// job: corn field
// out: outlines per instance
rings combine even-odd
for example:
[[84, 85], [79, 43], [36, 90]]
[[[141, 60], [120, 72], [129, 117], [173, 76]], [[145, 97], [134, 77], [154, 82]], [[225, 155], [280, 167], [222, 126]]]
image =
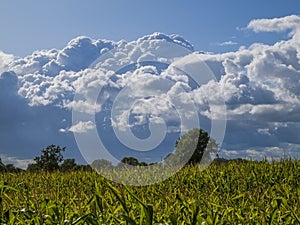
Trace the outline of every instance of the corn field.
[[131, 187], [111, 182], [94, 172], [80, 171], [65, 173], [56, 172], [52, 173], [41, 172], [35, 173], [24, 172], [20, 173], [6, 173], [0, 174], [0, 224], [47, 224], [56, 225], [90, 224], [94, 225], [103, 224], [107, 225], [112, 224], [144, 225], [157, 224], [179, 225], [188, 224], [194, 225], [231, 224], [300, 224], [300, 160], [283, 160], [279, 162], [269, 162], [265, 161], [257, 162], [251, 161], [243, 162], [233, 161], [219, 165], [213, 164], [204, 171], [199, 171], [197, 166], [186, 167], [176, 174], [163, 182], [153, 185], [141, 187]]

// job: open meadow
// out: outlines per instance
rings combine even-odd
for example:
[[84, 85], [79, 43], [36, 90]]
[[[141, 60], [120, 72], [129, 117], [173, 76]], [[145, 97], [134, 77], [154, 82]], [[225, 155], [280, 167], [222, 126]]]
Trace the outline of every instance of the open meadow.
[[199, 171], [198, 166], [188, 166], [167, 180], [158, 184], [141, 187], [130, 187], [108, 181], [95, 172], [79, 171], [62, 173], [58, 172], [48, 173], [38, 172], [4, 173], [0, 174], [0, 224], [61, 224], [146, 224], [201, 224], [300, 224], [300, 160], [283, 160], [279, 162], [232, 161], [225, 163], [213, 164], [204, 171]]

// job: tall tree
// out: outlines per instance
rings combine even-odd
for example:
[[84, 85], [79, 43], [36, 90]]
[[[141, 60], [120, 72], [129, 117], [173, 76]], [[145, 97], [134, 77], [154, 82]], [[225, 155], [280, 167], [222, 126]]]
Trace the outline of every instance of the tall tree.
[[[200, 163], [202, 159], [203, 161], [207, 161], [211, 160], [210, 156], [211, 152], [217, 154], [218, 146], [215, 140], [209, 137], [208, 133], [202, 129], [194, 128], [183, 135], [176, 141], [174, 153], [169, 154], [165, 159], [174, 163], [181, 163], [187, 160], [187, 164], [193, 164]], [[192, 155], [189, 155], [192, 150]]]
[[38, 157], [35, 157], [34, 160], [36, 162], [36, 166], [39, 170], [50, 171], [58, 170], [60, 164], [63, 160], [62, 152], [65, 151], [65, 147], [61, 148], [60, 146], [53, 145], [49, 145], [49, 146], [42, 150], [42, 155]]

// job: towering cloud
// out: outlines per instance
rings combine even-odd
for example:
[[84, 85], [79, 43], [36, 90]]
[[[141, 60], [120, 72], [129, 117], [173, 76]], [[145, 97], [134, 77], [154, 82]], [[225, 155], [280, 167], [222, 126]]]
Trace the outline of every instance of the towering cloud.
[[[64, 145], [73, 150], [67, 153], [77, 158], [81, 158], [72, 132], [83, 133], [98, 126], [92, 121], [80, 121], [73, 125], [71, 119], [71, 110], [76, 109], [90, 114], [99, 113], [96, 122], [106, 118], [106, 107], [111, 106], [110, 101], [118, 101], [118, 108], [110, 121], [100, 123], [104, 126], [114, 126], [145, 131], [143, 138], [147, 136], [147, 124], [150, 122], [158, 126], [162, 124], [162, 118], [168, 121], [168, 132], [175, 132], [178, 127], [178, 112], [172, 110], [175, 103], [177, 107], [185, 109], [184, 117], [191, 117], [192, 106], [186, 103], [193, 102], [205, 126], [209, 126], [207, 120], [220, 118], [223, 113], [216, 110], [224, 101], [227, 108], [227, 129], [221, 153], [225, 156], [261, 158], [267, 156], [280, 158], [284, 155], [299, 156], [300, 150], [300, 124], [300, 16], [292, 15], [283, 18], [265, 19], [257, 19], [250, 22], [247, 28], [256, 32], [279, 32], [290, 31], [289, 40], [280, 40], [273, 45], [255, 44], [248, 47], [241, 47], [238, 51], [220, 54], [194, 52], [193, 46], [180, 36], [155, 33], [131, 42], [120, 41], [96, 40], [86, 37], [78, 37], [70, 41], [66, 47], [60, 50], [55, 49], [37, 51], [24, 58], [17, 58], [0, 52], [0, 100], [1, 104], [0, 121], [0, 132], [1, 136], [0, 151], [3, 157], [31, 158], [47, 145], [52, 143]], [[195, 63], [194, 57], [206, 64], [214, 74], [215, 78], [206, 80], [200, 87], [189, 77]], [[75, 92], [82, 99], [74, 99]], [[100, 96], [95, 104], [95, 93]], [[128, 105], [135, 101], [132, 108], [128, 109]], [[183, 56], [182, 62], [177, 61]], [[181, 66], [180, 70], [174, 63]], [[99, 94], [99, 87], [103, 87]], [[125, 122], [130, 118], [130, 123]]]

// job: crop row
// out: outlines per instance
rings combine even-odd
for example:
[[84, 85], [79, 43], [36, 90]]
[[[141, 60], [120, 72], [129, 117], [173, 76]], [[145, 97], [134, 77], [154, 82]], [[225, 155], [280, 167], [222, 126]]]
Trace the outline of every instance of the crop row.
[[234, 161], [218, 165], [213, 165], [201, 172], [197, 166], [188, 166], [168, 179], [158, 184], [140, 187], [131, 187], [111, 182], [94, 172], [80, 171], [65, 173], [56, 172], [50, 173], [28, 173], [30, 172], [0, 174], [0, 224], [129, 224], [211, 224], [300, 224], [300, 160], [285, 160], [278, 162], [240, 162]]

